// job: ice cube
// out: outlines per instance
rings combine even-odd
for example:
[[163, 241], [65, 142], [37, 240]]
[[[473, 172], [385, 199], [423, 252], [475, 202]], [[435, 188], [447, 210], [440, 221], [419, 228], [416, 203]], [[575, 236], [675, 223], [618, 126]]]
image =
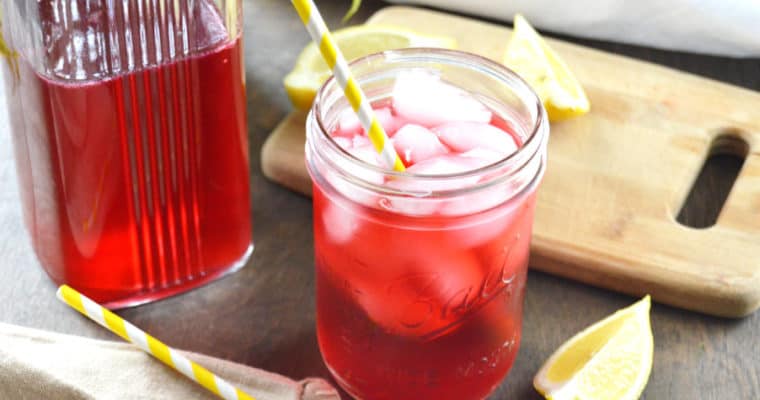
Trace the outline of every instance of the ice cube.
[[[420, 162], [407, 169], [409, 173], [428, 175], [446, 175], [462, 173], [479, 168], [481, 163], [476, 159], [454, 154], [447, 154], [428, 159]], [[469, 176], [467, 177], [431, 179], [422, 181], [413, 182], [413, 186], [423, 185], [427, 189], [436, 191], [460, 189], [477, 183], [480, 178], [477, 176]]]
[[391, 269], [404, 271], [388, 281], [371, 286], [367, 285], [359, 301], [363, 308], [374, 322], [392, 334], [408, 337], [431, 339], [443, 333], [476, 309], [484, 276], [483, 269], [471, 251], [451, 251], [440, 246], [416, 246], [409, 249], [403, 265]]
[[469, 220], [458, 228], [453, 229], [450, 233], [451, 248], [469, 248], [482, 245], [505, 233], [515, 217], [516, 208], [509, 203], [505, 204], [507, 194], [500, 190], [484, 189], [486, 190], [456, 198], [450, 199], [440, 206], [439, 213], [446, 216], [463, 216]]
[[487, 123], [467, 122], [453, 122], [437, 126], [433, 130], [438, 136], [442, 143], [443, 143], [454, 151], [462, 153], [479, 148], [486, 149], [499, 153], [503, 158], [513, 153], [517, 150], [517, 146], [512, 136], [506, 132]]
[[[368, 164], [378, 167], [382, 167], [382, 162], [379, 155], [371, 144], [352, 148], [349, 151], [352, 155]], [[382, 185], [385, 179], [383, 174], [379, 172], [362, 169], [350, 164], [346, 164], [345, 168], [355, 176], [363, 180], [373, 184]]]
[[409, 122], [406, 119], [398, 115], [394, 115], [390, 107], [384, 107], [374, 111], [378, 120], [383, 127], [386, 133], [389, 137], [393, 137], [398, 131], [401, 128]]
[[441, 81], [439, 77], [423, 71], [412, 71], [399, 74], [394, 85], [392, 105], [394, 113], [398, 116], [429, 128], [448, 122], [457, 121], [468, 121], [486, 123], [491, 120], [492, 114], [483, 104], [466, 92], [452, 85]]
[[517, 122], [510, 118], [503, 118], [499, 116], [494, 115], [491, 120], [490, 124], [508, 133], [515, 138], [515, 141], [520, 145], [523, 143], [522, 136], [525, 136], [520, 134], [524, 131]]
[[347, 151], [354, 147], [353, 144], [352, 140], [346, 137], [340, 136], [336, 136], [332, 138], [335, 143], [339, 145], [338, 146]]
[[[376, 206], [378, 197], [371, 191], [363, 188], [351, 182], [338, 172], [326, 170], [324, 172], [325, 178], [335, 190], [343, 196], [357, 203], [372, 206]], [[343, 157], [338, 157], [334, 161], [338, 166], [340, 170], [343, 170], [362, 180], [371, 184], [382, 185], [385, 179], [383, 173], [362, 168], [349, 161]], [[381, 165], [379, 157], [376, 153], [371, 145], [354, 148], [345, 149], [355, 157], [366, 163], [379, 167]]]
[[483, 165], [484, 166], [492, 164], [505, 158], [505, 156], [498, 152], [485, 148], [481, 148], [477, 147], [472, 149], [461, 154], [462, 157], [471, 158], [478, 161], [476, 162]]
[[350, 138], [358, 134], [360, 134], [362, 129], [361, 124], [355, 112], [352, 109], [348, 108], [341, 112], [336, 126], [331, 135], [335, 137], [336, 136], [346, 137]]
[[409, 166], [436, 156], [448, 153], [448, 149], [442, 144], [434, 133], [427, 129], [419, 125], [411, 124], [407, 124], [398, 131], [393, 139], [394, 148], [399, 155], [406, 166]]
[[368, 144], [361, 145], [353, 147], [348, 152], [355, 157], [367, 163], [377, 167], [382, 167], [382, 162], [379, 154], [372, 145], [368, 143]]
[[[413, 195], [408, 196], [390, 196], [381, 198], [379, 201], [380, 206], [384, 209], [391, 212], [409, 216], [431, 216], [437, 214], [442, 202], [441, 200], [422, 197], [417, 197]], [[392, 184], [388, 186], [393, 186]]]
[[[451, 154], [442, 155], [419, 162], [412, 166], [407, 170], [411, 173], [429, 175], [446, 175], [465, 172], [474, 169], [478, 164], [476, 159], [464, 157], [460, 155]], [[478, 177], [473, 179], [477, 181]]]
[[[459, 155], [446, 154], [424, 160], [409, 167], [406, 171], [411, 174], [432, 175], [446, 175], [459, 173], [471, 170], [478, 167], [477, 160], [470, 158], [466, 158]], [[449, 190], [462, 188], [477, 183], [479, 177], [475, 176], [473, 177], [451, 178], [401, 178], [389, 181], [388, 186], [401, 190], [420, 193], [427, 193], [432, 191]]]
[[439, 207], [439, 214], [447, 216], [463, 216], [462, 226], [450, 231], [448, 247], [455, 248], [468, 248], [492, 243], [494, 239], [505, 237], [510, 229], [524, 229], [531, 225], [525, 221], [532, 219], [535, 193], [526, 195], [521, 193], [515, 197], [515, 192], [509, 183], [502, 183], [473, 193], [469, 195], [449, 200]]
[[[325, 173], [325, 178], [328, 182], [338, 194], [356, 204], [371, 207], [376, 207], [380, 198], [374, 192], [347, 180], [342, 176], [332, 171]], [[373, 184], [381, 184], [384, 179], [382, 174], [369, 171], [363, 171], [357, 175], [362, 180], [367, 181]]]
[[340, 206], [334, 202], [327, 202], [321, 213], [323, 225], [329, 239], [336, 244], [344, 244], [350, 241], [359, 226], [359, 221], [356, 214]]
[[[445, 204], [447, 200], [434, 198], [426, 196], [434, 191], [451, 190], [467, 187], [478, 182], [479, 177], [450, 178], [398, 178], [387, 180], [386, 185], [397, 190], [409, 193], [409, 196], [390, 196], [382, 200], [381, 205], [390, 211], [406, 215], [419, 216], [429, 216], [439, 213], [441, 206]], [[408, 167], [407, 172], [413, 174], [436, 175], [452, 174], [472, 170], [476, 160], [466, 158], [456, 155], [447, 154], [428, 159]]]
[[[338, 122], [332, 136], [342, 136], [351, 137], [355, 135], [365, 135], [364, 130], [355, 112], [350, 108], [343, 111], [340, 116]], [[374, 110], [375, 115], [379, 122], [383, 127], [389, 137], [393, 136], [405, 123], [404, 119], [393, 115], [392, 111], [390, 107], [381, 107]]]
[[358, 148], [370, 145], [371, 143], [368, 137], [361, 134], [357, 135], [352, 138], [352, 147]]
[[515, 194], [510, 192], [510, 185], [504, 183], [500, 183], [466, 195], [451, 199], [442, 205], [440, 212], [444, 215], [465, 215], [478, 213], [487, 210], [491, 209], [504, 203]]

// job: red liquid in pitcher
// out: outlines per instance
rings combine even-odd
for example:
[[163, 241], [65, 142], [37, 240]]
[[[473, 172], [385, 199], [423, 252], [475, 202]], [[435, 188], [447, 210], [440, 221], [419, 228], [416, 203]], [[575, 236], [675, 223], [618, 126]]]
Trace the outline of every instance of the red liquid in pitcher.
[[[535, 201], [535, 185], [522, 193], [511, 193], [508, 186], [493, 192], [481, 191], [456, 199], [408, 199], [386, 198], [379, 194], [353, 189], [327, 173], [324, 183], [313, 186], [318, 339], [323, 359], [339, 383], [357, 399], [483, 399], [497, 387], [515, 361], [521, 337], [522, 306]], [[507, 121], [493, 115], [473, 99], [458, 100], [459, 92], [430, 82], [431, 89], [451, 96], [427, 96], [426, 102], [447, 102], [432, 111], [425, 102], [399, 100], [399, 96], [418, 97], [419, 92], [403, 88], [394, 89], [395, 99], [374, 104], [375, 111], [410, 174], [448, 174], [476, 169], [499, 160], [516, 151], [521, 142]], [[330, 136], [349, 153], [366, 162], [381, 166], [381, 161], [350, 110], [340, 117]], [[367, 171], [361, 177], [379, 184], [404, 189], [443, 189], [430, 183], [404, 182]], [[450, 188], [471, 186], [473, 177], [440, 184]], [[408, 81], [417, 88], [425, 77]]]
[[130, 305], [176, 293], [237, 268], [251, 250], [247, 130], [242, 44], [239, 38], [232, 42], [224, 40], [199, 55], [111, 78], [78, 82], [62, 82], [39, 75], [23, 62], [18, 84], [24, 99], [11, 103], [14, 142], [25, 218], [39, 260], [55, 283], [66, 283], [98, 301], [114, 306]]

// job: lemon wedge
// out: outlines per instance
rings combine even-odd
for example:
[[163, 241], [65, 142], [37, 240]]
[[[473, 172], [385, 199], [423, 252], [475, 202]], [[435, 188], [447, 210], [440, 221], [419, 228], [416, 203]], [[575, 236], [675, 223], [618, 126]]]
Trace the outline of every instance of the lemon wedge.
[[647, 383], [651, 371], [653, 356], [653, 340], [649, 318], [650, 298], [647, 296], [638, 302], [627, 308], [623, 309], [583, 330], [561, 346], [545, 363], [534, 378], [534, 387], [548, 399], [553, 400], [634, 400], [639, 398]]
[[590, 110], [590, 104], [582, 87], [565, 63], [549, 46], [521, 14], [517, 14], [514, 19], [514, 28], [513, 33], [503, 58], [503, 63], [521, 76], [536, 92], [544, 103], [551, 121], [557, 121], [585, 114]]
[[[392, 26], [374, 25], [361, 25], [333, 31], [333, 39], [348, 61], [370, 54], [392, 49], [411, 47], [423, 47], [456, 48], [456, 40], [447, 37], [423, 35], [406, 29]], [[298, 57], [294, 68], [284, 79], [284, 85], [289, 98], [296, 108], [306, 110], [310, 108], [317, 91], [324, 82], [332, 73], [323, 59], [316, 45], [312, 43], [304, 48]]]

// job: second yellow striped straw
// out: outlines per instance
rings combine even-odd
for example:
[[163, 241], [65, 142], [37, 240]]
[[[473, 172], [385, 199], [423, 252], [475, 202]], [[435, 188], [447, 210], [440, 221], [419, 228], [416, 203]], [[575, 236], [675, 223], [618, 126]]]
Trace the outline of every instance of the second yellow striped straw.
[[85, 316], [151, 355], [188, 378], [196, 382], [223, 399], [230, 400], [255, 400], [254, 398], [211, 372], [205, 368], [189, 360], [174, 349], [169, 347], [160, 341], [136, 327], [70, 287], [66, 285], [61, 285], [57, 292], [58, 299], [75, 309]]
[[378, 121], [369, 102], [351, 73], [347, 62], [339, 49], [336, 45], [327, 27], [316, 6], [312, 0], [291, 0], [312, 39], [319, 48], [322, 55], [342, 89], [352, 108], [357, 114], [361, 124], [375, 148], [381, 156], [386, 166], [397, 171], [405, 171], [404, 166], [382, 126]]

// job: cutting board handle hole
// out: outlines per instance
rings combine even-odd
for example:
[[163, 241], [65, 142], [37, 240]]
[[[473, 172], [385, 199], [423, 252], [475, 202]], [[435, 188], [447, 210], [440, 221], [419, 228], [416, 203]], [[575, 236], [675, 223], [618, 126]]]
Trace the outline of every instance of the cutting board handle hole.
[[[713, 139], [702, 167], [676, 219], [681, 224], [689, 227], [701, 229], [708, 228], [715, 224], [729, 194], [749, 152], [749, 145], [741, 136], [741, 132], [733, 129], [722, 131]], [[726, 179], [715, 179], [716, 171], [725, 171]], [[709, 198], [719, 201], [705, 201]]]

